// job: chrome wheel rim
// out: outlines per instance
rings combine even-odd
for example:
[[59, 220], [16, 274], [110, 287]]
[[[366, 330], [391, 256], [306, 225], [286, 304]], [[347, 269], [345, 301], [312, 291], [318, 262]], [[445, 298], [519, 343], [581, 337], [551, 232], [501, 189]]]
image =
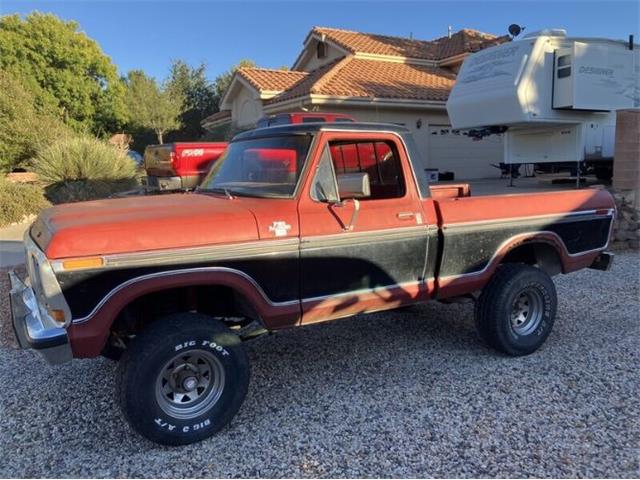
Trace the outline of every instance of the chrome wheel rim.
[[511, 318], [511, 327], [516, 334], [521, 335], [528, 335], [537, 329], [541, 322], [543, 317], [543, 307], [544, 303], [541, 295], [536, 289], [527, 289], [519, 293], [514, 300], [512, 307]]
[[180, 419], [194, 419], [210, 408], [218, 401], [224, 389], [225, 379], [224, 368], [216, 356], [210, 352], [203, 350], [192, 350], [175, 356], [165, 364], [159, 373], [156, 383], [156, 400], [161, 409], [170, 416]]

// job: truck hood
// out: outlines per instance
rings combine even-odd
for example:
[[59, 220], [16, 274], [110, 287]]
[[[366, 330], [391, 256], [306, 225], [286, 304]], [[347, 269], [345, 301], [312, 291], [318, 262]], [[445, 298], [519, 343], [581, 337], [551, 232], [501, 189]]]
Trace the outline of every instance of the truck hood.
[[174, 195], [134, 196], [118, 199], [103, 200], [60, 205], [44, 210], [36, 220], [31, 230], [31, 236], [51, 259], [189, 247], [258, 240], [258, 229], [254, 215], [245, 207], [225, 198], [200, 194], [176, 194]]

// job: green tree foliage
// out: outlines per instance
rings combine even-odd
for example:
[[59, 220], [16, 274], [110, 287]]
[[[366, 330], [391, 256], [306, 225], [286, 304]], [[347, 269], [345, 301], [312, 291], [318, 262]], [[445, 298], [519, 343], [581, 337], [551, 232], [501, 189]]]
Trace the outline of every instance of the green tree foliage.
[[221, 74], [216, 78], [215, 83], [215, 89], [217, 102], [216, 103], [216, 111], [220, 111], [220, 103], [226, 91], [230, 85], [234, 74], [237, 69], [242, 68], [251, 68], [256, 67], [256, 63], [248, 59], [244, 59], [227, 71]]
[[60, 109], [66, 122], [78, 130], [89, 129], [95, 133], [115, 132], [125, 122], [124, 87], [111, 60], [103, 53], [98, 44], [80, 31], [78, 23], [63, 21], [54, 15], [35, 12], [22, 19], [19, 15], [0, 16], [0, 68], [9, 68], [19, 73], [26, 89], [38, 85], [38, 103], [52, 105]]
[[153, 78], [149, 77], [139, 70], [130, 71], [126, 80], [127, 89], [126, 101], [132, 126], [146, 128], [155, 132], [159, 144], [163, 143], [164, 135], [168, 132], [179, 129], [182, 124], [180, 118], [184, 110], [184, 99], [179, 93], [170, 89], [167, 85], [159, 86]]
[[60, 138], [70, 135], [70, 129], [62, 121], [59, 111], [50, 105], [39, 102], [44, 93], [33, 93], [40, 87], [33, 85], [29, 88], [24, 87], [24, 82], [16, 72], [0, 69], [0, 172], [9, 171], [21, 167], [26, 167], [28, 160], [34, 156], [40, 148]]
[[206, 68], [204, 64], [194, 68], [180, 59], [173, 62], [167, 82], [167, 88], [171, 93], [184, 100], [184, 110], [180, 117], [182, 128], [170, 135], [173, 140], [194, 140], [200, 138], [203, 132], [200, 122], [206, 117], [217, 111], [216, 91], [214, 85], [206, 79]]

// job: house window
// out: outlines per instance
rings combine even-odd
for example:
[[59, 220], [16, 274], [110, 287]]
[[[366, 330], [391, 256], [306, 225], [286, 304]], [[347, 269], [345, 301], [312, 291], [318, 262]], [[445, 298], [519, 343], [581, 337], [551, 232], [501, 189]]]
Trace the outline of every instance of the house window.
[[320, 41], [317, 45], [317, 58], [320, 59], [326, 58], [327, 54], [327, 47], [325, 42]]

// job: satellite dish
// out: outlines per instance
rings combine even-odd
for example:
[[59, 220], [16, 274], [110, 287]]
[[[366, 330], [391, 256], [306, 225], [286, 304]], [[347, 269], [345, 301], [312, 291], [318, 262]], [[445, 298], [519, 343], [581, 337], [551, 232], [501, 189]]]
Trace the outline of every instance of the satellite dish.
[[524, 28], [519, 26], [518, 24], [510, 24], [508, 28], [508, 32], [514, 37], [518, 36]]

